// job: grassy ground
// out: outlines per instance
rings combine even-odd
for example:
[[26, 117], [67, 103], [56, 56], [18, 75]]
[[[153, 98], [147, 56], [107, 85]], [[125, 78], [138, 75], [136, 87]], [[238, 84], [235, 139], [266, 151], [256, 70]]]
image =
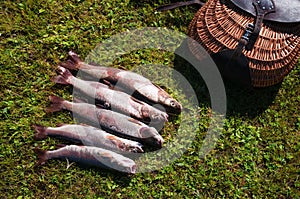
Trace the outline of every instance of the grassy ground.
[[[0, 83], [1, 92], [0, 113], [1, 151], [0, 155], [1, 173], [0, 189], [2, 198], [138, 198], [300, 198], [300, 192], [300, 109], [300, 85], [299, 81], [300, 69], [299, 64], [282, 84], [266, 89], [249, 90], [227, 86], [228, 104], [228, 113], [222, 134], [214, 150], [204, 159], [199, 159], [198, 153], [204, 136], [210, 121], [208, 115], [210, 109], [205, 100], [200, 101], [200, 121], [196, 139], [183, 156], [174, 163], [154, 172], [140, 174], [129, 176], [116, 172], [99, 169], [86, 169], [73, 164], [68, 170], [66, 161], [54, 160], [39, 168], [34, 167], [36, 157], [32, 148], [39, 146], [45, 149], [51, 149], [61, 141], [53, 139], [37, 142], [33, 140], [32, 122], [52, 127], [58, 123], [74, 122], [68, 113], [64, 112], [48, 115], [43, 111], [49, 104], [47, 97], [54, 94], [71, 99], [70, 87], [57, 86], [50, 82], [50, 78], [55, 75], [54, 67], [61, 61], [65, 59], [69, 50], [73, 49], [84, 57], [99, 43], [113, 35], [134, 28], [149, 27], [166, 27], [183, 32], [187, 32], [187, 27], [196, 10], [192, 8], [184, 8], [164, 13], [155, 13], [154, 8], [168, 1], [93, 1], [73, 0], [49, 1], [17, 0], [17, 1], [0, 1]], [[125, 56], [115, 64], [130, 68], [137, 64], [156, 62], [172, 66], [174, 57], [168, 53], [141, 51]], [[165, 138], [175, 133], [176, 120], [164, 129]], [[193, 83], [200, 97], [206, 98], [200, 91], [206, 91]]]

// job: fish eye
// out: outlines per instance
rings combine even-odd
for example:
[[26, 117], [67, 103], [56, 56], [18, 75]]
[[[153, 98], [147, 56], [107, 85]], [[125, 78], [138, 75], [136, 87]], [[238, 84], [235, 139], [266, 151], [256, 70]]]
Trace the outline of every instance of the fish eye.
[[176, 107], [177, 105], [177, 104], [173, 99], [172, 101], [171, 99], [170, 104], [172, 107]]
[[110, 106], [111, 105], [107, 102], [106, 102], [102, 105], [106, 108], [109, 108]]

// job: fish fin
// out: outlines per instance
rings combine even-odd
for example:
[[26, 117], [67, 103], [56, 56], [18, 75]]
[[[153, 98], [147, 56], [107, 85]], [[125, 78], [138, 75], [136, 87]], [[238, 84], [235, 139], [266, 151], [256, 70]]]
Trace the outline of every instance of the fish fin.
[[114, 85], [110, 82], [107, 80], [104, 79], [102, 80], [104, 84], [108, 86], [109, 88], [113, 90], [114, 89]]
[[55, 127], [60, 127], [68, 125], [69, 124], [59, 123], [55, 125], [57, 126]]
[[42, 140], [46, 138], [47, 137], [46, 130], [48, 128], [40, 125], [32, 125], [35, 131], [36, 132], [34, 136], [34, 140]]
[[59, 149], [64, 147], [68, 145], [65, 144], [57, 144], [55, 145], [56, 149]]
[[111, 104], [108, 102], [104, 102], [103, 104], [97, 103], [94, 105], [96, 106], [103, 109], [110, 109], [111, 108]]
[[111, 135], [107, 135], [106, 138], [111, 141], [111, 142], [119, 147], [122, 145], [119, 145], [123, 143], [119, 141], [116, 136], [109, 134]]
[[68, 54], [70, 59], [78, 66], [81, 61], [82, 63], [82, 61], [77, 54], [73, 51], [69, 51]]
[[159, 86], [161, 89], [166, 90], [168, 88], [165, 86]]
[[79, 123], [79, 125], [83, 126], [92, 127], [90, 125], [83, 123]]
[[61, 76], [63, 75], [57, 75], [59, 76], [52, 77], [50, 80], [55, 83], [68, 85], [69, 84], [65, 78], [66, 77]]
[[112, 155], [108, 152], [105, 152], [101, 154], [101, 157], [106, 158], [112, 159]]
[[102, 109], [105, 109], [105, 106], [104, 105], [99, 103], [95, 103], [95, 106]]
[[38, 160], [36, 164], [36, 166], [42, 165], [45, 164], [45, 163], [48, 159], [47, 155], [47, 151], [43, 150], [39, 148], [35, 148], [34, 151], [37, 155], [38, 156]]
[[63, 76], [68, 82], [68, 79], [70, 83], [71, 78], [73, 78], [74, 77], [72, 73], [67, 69], [59, 65], [57, 68], [57, 70], [61, 76]]
[[[164, 92], [166, 92], [162, 87], [154, 83], [151, 83], [160, 90]], [[166, 88], [166, 87], [165, 86], [165, 88]]]
[[144, 105], [146, 104], [142, 101], [135, 98], [131, 96], [130, 97], [131, 99], [136, 102], [142, 105]]
[[65, 68], [67, 68], [73, 70], [78, 70], [80, 67], [80, 63], [82, 63], [82, 61], [76, 53], [72, 51], [69, 51], [68, 56], [69, 54], [69, 59], [65, 62], [61, 62], [59, 65]]
[[122, 66], [118, 66], [118, 70], [119, 69], [123, 70], [128, 71], [128, 69]]
[[139, 125], [142, 126], [142, 123], [139, 121], [135, 119], [131, 118], [129, 118], [128, 121]]
[[78, 66], [76, 65], [79, 65], [70, 60], [68, 60], [64, 62], [60, 62], [59, 65], [65, 68], [72, 70], [78, 70]]
[[102, 83], [108, 86], [108, 88], [116, 91], [125, 92], [124, 89], [120, 88], [122, 87], [117, 86], [109, 81], [104, 79], [100, 80], [102, 81]]
[[62, 99], [62, 98], [61, 98], [53, 95], [49, 96], [49, 98], [52, 103], [50, 106], [51, 107], [46, 108], [46, 112], [50, 113], [52, 112], [56, 112], [62, 110], [64, 108], [63, 101], [64, 103], [64, 99]]

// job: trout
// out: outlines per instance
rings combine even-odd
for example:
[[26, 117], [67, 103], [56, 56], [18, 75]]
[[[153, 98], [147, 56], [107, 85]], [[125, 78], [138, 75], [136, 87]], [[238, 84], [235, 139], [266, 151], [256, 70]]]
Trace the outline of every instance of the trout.
[[119, 112], [128, 115], [144, 122], [163, 123], [167, 121], [168, 117], [167, 113], [161, 111], [153, 107], [146, 103], [136, 99], [126, 93], [110, 89], [107, 85], [97, 82], [81, 80], [73, 76], [69, 70], [65, 68], [59, 66], [58, 69], [59, 75], [51, 79], [54, 83], [67, 84], [73, 85], [73, 87], [81, 92], [94, 99], [101, 103], [101, 107]]
[[45, 111], [50, 112], [54, 112], [59, 111], [63, 109], [70, 111], [74, 114], [89, 121], [93, 125], [99, 125], [106, 130], [118, 136], [129, 139], [137, 141], [157, 147], [161, 148], [164, 141], [160, 134], [158, 133], [156, 129], [145, 124], [137, 120], [122, 114], [108, 110], [96, 107], [97, 106], [85, 103], [73, 103], [56, 96], [51, 95], [49, 98], [52, 103], [50, 107]]
[[46, 127], [38, 125], [32, 125], [36, 132], [34, 136], [34, 140], [40, 140], [44, 139], [48, 136], [56, 137], [68, 140], [74, 142], [78, 143], [82, 143], [87, 146], [93, 146], [113, 150], [117, 150], [127, 152], [143, 152], [142, 145], [138, 142], [133, 141], [126, 139], [124, 139], [108, 133], [100, 129], [91, 126], [85, 125], [76, 125], [62, 124], [57, 127]]
[[88, 146], [67, 145], [63, 147], [56, 150], [49, 151], [45, 151], [38, 148], [34, 149], [37, 154], [39, 159], [36, 165], [44, 165], [47, 160], [52, 159], [68, 159], [75, 162], [86, 165], [99, 167], [118, 170], [123, 172], [135, 174], [136, 170], [136, 165], [134, 161], [124, 156], [108, 150], [96, 147]]
[[122, 90], [130, 95], [134, 93], [153, 103], [160, 104], [164, 106], [168, 111], [175, 113], [180, 113], [182, 109], [182, 105], [168, 94], [168, 93], [158, 86], [154, 85], [150, 80], [138, 74], [133, 72], [115, 68], [92, 65], [90, 65], [82, 61], [77, 54], [70, 50], [69, 55], [69, 59], [65, 62], [60, 63], [60, 65], [66, 68], [73, 70], [79, 70], [84, 72], [99, 80], [104, 80], [109, 82], [114, 85], [120, 86]]

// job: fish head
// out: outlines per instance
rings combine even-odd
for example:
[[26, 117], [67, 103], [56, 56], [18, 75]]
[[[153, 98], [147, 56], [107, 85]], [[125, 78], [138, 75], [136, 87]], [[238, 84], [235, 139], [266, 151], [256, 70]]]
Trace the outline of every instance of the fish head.
[[116, 156], [117, 161], [116, 164], [118, 165], [115, 165], [115, 169], [116, 169], [123, 172], [133, 174], [137, 173], [136, 172], [136, 165], [134, 161], [129, 158], [128, 158], [124, 156], [119, 155], [118, 157]]
[[128, 144], [126, 147], [127, 151], [133, 152], [136, 153], [143, 153], [144, 151], [142, 147], [143, 147], [143, 145], [137, 142], [136, 144]]
[[137, 167], [134, 161], [132, 160], [128, 160], [127, 165], [130, 165], [128, 171], [126, 172], [133, 174], [135, 174], [137, 169]]
[[120, 170], [127, 173], [134, 174], [136, 173], [136, 165], [134, 161], [128, 158], [124, 157], [123, 158], [118, 160], [118, 164], [119, 170]]
[[136, 173], [136, 166], [135, 162], [131, 159], [117, 153], [103, 149], [102, 152], [99, 152], [96, 157], [101, 163], [110, 168], [111, 168], [124, 172], [133, 174]]
[[182, 109], [182, 106], [179, 102], [172, 98], [167, 98], [165, 102], [165, 103], [168, 107], [168, 108], [172, 110], [172, 112], [180, 113]]
[[163, 105], [168, 109], [168, 111], [176, 113], [181, 113], [182, 107], [182, 105], [177, 101], [173, 98], [167, 93], [162, 89], [160, 87], [158, 94], [159, 97], [158, 102]]
[[168, 120], [168, 114], [164, 112], [160, 111], [152, 111], [154, 112], [150, 113], [150, 117], [151, 121], [155, 123], [160, 122], [167, 122]]
[[158, 123], [163, 122], [167, 122], [168, 120], [168, 115], [167, 113], [162, 111], [156, 107], [152, 106], [152, 107], [148, 105], [146, 105], [142, 107], [142, 114], [144, 118], [150, 118], [151, 122]]
[[155, 128], [151, 127], [142, 127], [140, 131], [141, 137], [144, 141], [146, 143], [153, 146], [160, 148], [162, 148], [163, 142], [164, 144], [164, 139], [162, 137], [157, 131]]
[[136, 173], [136, 165], [134, 165], [130, 167], [130, 169], [129, 173], [134, 174]]

